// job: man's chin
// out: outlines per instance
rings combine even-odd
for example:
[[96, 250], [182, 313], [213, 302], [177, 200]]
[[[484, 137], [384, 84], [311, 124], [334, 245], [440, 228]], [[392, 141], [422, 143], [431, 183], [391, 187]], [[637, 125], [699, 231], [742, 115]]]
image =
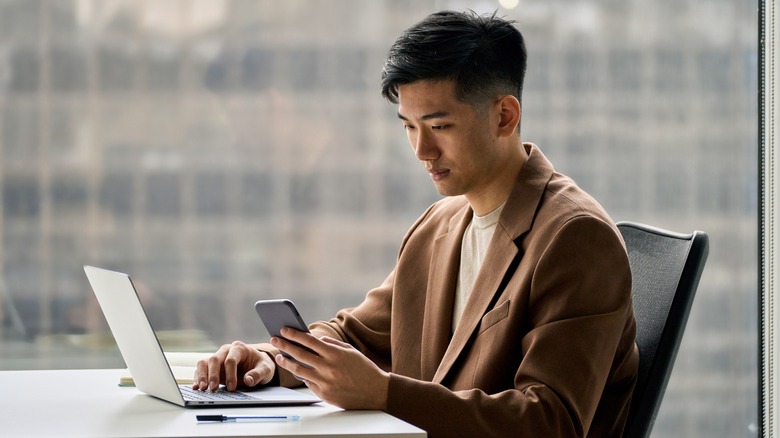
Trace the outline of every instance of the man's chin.
[[435, 188], [439, 195], [446, 197], [454, 196], [458, 196], [463, 194], [462, 191], [456, 190], [450, 187], [447, 187], [443, 185], [438, 184], [434, 184]]

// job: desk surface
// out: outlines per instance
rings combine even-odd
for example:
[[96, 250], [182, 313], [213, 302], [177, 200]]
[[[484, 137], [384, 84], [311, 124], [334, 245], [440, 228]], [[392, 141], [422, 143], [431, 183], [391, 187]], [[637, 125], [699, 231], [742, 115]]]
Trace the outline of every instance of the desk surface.
[[[381, 411], [345, 411], [325, 403], [301, 407], [226, 408], [210, 409], [186, 409], [146, 395], [132, 387], [119, 387], [117, 383], [122, 370], [48, 370], [44, 371], [0, 371], [0, 416], [3, 436], [48, 437], [98, 437], [184, 437], [235, 436], [280, 437], [426, 437], [425, 432]], [[229, 423], [197, 424], [195, 414], [251, 415], [256, 414], [294, 414], [303, 417], [300, 421], [276, 423]]]

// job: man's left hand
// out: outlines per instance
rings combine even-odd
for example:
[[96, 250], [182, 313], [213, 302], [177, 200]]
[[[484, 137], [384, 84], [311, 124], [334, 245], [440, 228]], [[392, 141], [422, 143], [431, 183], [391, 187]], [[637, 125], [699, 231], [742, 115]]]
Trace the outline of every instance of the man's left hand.
[[[278, 365], [305, 380], [305, 384], [320, 398], [329, 403], [345, 409], [385, 410], [389, 383], [389, 373], [382, 370], [364, 355], [349, 344], [329, 337], [317, 338], [310, 334], [284, 327], [281, 332], [283, 338], [275, 337], [270, 340], [272, 345], [312, 368], [308, 368], [278, 354], [275, 359]], [[286, 340], [287, 338], [313, 350], [314, 354]]]

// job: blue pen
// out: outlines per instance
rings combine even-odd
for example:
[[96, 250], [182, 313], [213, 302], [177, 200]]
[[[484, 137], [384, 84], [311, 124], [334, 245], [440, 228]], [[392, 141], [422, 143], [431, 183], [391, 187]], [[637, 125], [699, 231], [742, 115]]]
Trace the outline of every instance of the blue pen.
[[248, 415], [236, 416], [214, 415], [197, 415], [196, 418], [198, 422], [219, 422], [223, 423], [228, 422], [274, 422], [297, 421], [301, 419], [300, 415]]

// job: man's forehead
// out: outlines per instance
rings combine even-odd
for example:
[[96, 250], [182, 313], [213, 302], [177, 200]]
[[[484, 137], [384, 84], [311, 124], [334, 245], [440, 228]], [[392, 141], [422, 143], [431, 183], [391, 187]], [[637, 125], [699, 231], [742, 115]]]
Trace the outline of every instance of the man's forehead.
[[436, 80], [421, 80], [409, 83], [399, 85], [398, 90], [399, 98], [403, 95], [412, 96], [420, 94], [429, 94], [449, 98], [455, 98], [455, 81], [451, 79], [440, 79]]
[[455, 97], [454, 87], [452, 81], [419, 81], [399, 86], [398, 93], [398, 114], [401, 119], [413, 116], [423, 118], [442, 117], [448, 115], [465, 104], [461, 102]]

